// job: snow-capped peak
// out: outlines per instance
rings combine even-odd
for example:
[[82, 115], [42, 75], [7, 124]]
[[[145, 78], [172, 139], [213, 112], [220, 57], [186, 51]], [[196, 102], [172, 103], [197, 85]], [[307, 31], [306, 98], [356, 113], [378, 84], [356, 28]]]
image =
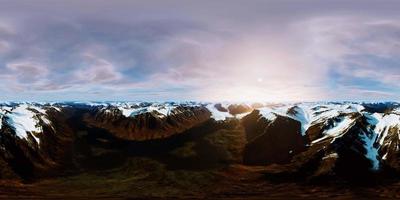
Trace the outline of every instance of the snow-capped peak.
[[0, 110], [0, 114], [1, 118], [5, 118], [8, 125], [14, 129], [17, 136], [22, 139], [26, 139], [28, 136], [28, 132], [32, 134], [37, 143], [41, 143], [39, 139], [35, 134], [42, 132], [42, 126], [38, 123], [41, 121], [51, 126], [51, 123], [46, 116], [46, 110], [43, 108], [32, 104], [24, 103], [23, 104], [19, 104], [13, 107], [6, 106], [2, 106]]

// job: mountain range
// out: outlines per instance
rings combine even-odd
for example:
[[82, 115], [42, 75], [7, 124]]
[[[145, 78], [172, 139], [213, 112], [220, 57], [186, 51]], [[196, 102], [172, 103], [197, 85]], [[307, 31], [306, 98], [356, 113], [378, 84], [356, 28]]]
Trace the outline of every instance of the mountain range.
[[[149, 172], [150, 163], [157, 162], [163, 169], [162, 174], [186, 173], [180, 180], [191, 180], [200, 182], [192, 186], [196, 189], [182, 187], [175, 178], [166, 184], [180, 191], [192, 192], [204, 187], [212, 191], [214, 197], [234, 191], [229, 185], [236, 181], [234, 177], [246, 177], [257, 174], [257, 183], [246, 185], [246, 188], [269, 182], [284, 184], [294, 183], [355, 184], [391, 184], [397, 180], [400, 169], [399, 133], [400, 129], [400, 104], [394, 102], [374, 103], [343, 102], [265, 103], [235, 103], [179, 102], [63, 102], [45, 103], [23, 102], [0, 102], [0, 178], [8, 183], [20, 183], [36, 185], [32, 195], [55, 195], [42, 192], [47, 188], [46, 181], [60, 185], [62, 177], [81, 177], [90, 173], [101, 174], [95, 177], [106, 177], [101, 173], [112, 174], [124, 171], [124, 177], [137, 178], [148, 187], [153, 187], [154, 178], [146, 177], [154, 173], [154, 169]], [[140, 197], [151, 196], [155, 193], [138, 193]], [[173, 196], [170, 191], [166, 191], [162, 195]], [[196, 195], [208, 195], [199, 190]], [[147, 176], [141, 181], [140, 176]], [[21, 192], [13, 187], [13, 191]], [[192, 178], [194, 172], [197, 178]], [[108, 190], [104, 194], [110, 194]]]

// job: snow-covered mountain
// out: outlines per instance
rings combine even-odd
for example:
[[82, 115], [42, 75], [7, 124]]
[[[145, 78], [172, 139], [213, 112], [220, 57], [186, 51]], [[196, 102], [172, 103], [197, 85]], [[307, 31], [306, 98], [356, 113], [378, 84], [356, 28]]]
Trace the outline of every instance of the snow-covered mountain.
[[269, 105], [258, 109], [260, 116], [268, 121], [269, 125], [273, 125], [278, 116], [292, 119], [300, 124], [300, 133], [308, 139], [308, 147], [322, 143], [334, 144], [336, 140], [340, 140], [351, 134], [355, 135], [352, 142], [356, 142], [362, 144], [363, 148], [360, 152], [371, 161], [373, 170], [378, 170], [381, 162], [387, 160], [390, 149], [395, 148], [397, 151], [397, 147], [388, 148], [394, 142], [393, 138], [399, 138], [400, 118], [398, 111], [399, 105], [395, 103], [379, 104], [343, 103], [301, 103], [297, 104], [275, 105]]
[[[67, 102], [53, 103], [36, 103], [28, 102], [16, 103], [0, 103], [0, 153], [3, 159], [0, 163], [7, 163], [7, 167], [21, 177], [39, 176], [53, 170], [73, 166], [76, 141], [81, 134], [90, 134], [90, 138], [109, 137], [125, 141], [141, 141], [162, 140], [182, 134], [188, 134], [200, 126], [219, 126], [237, 120], [246, 136], [246, 143], [243, 153], [243, 163], [250, 165], [262, 165], [279, 164], [287, 169], [298, 171], [313, 162], [314, 168], [308, 174], [318, 175], [339, 172], [351, 171], [349, 166], [356, 166], [372, 173], [391, 169], [400, 170], [399, 148], [400, 142], [400, 105], [396, 103], [356, 103], [350, 102], [288, 103], [284, 104], [272, 103], [218, 103], [196, 102]], [[30, 166], [29, 174], [23, 170], [18, 162]], [[353, 159], [357, 164], [351, 163]]]

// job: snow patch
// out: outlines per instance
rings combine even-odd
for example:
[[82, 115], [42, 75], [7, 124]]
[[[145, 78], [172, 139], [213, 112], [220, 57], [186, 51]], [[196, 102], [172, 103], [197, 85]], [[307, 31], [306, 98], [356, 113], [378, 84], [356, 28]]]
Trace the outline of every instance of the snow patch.
[[263, 107], [265, 108], [260, 108], [258, 109], [260, 113], [263, 117], [269, 121], [273, 121], [277, 118], [276, 114], [273, 109], [268, 107]]
[[216, 119], [214, 120], [219, 121], [226, 120], [227, 118], [231, 118], [235, 117], [228, 112], [222, 112], [217, 109], [214, 104], [210, 103], [212, 104], [207, 104], [206, 107], [211, 113], [211, 118]]
[[171, 114], [171, 111], [177, 107], [178, 105], [172, 103], [168, 104], [158, 104], [154, 103], [149, 105], [140, 105], [136, 103], [132, 104], [126, 103], [124, 104], [119, 104], [115, 105], [122, 113], [125, 117], [130, 117], [138, 115], [144, 113], [151, 112], [155, 111], [160, 114], [160, 117], [165, 117]]
[[142, 113], [143, 112], [147, 111], [146, 110], [142, 108], [134, 108], [118, 107], [118, 108], [122, 113], [125, 117], [129, 117], [137, 115]]
[[339, 157], [337, 153], [332, 153], [330, 154], [329, 154], [323, 157], [322, 160], [323, 160], [331, 158], [338, 158]]
[[311, 125], [310, 114], [310, 113], [305, 111], [305, 110], [300, 107], [296, 106], [295, 108], [294, 106], [294, 114], [290, 114], [289, 116], [290, 116], [295, 120], [300, 122], [301, 124], [301, 133], [304, 137], [306, 134], [306, 132]]
[[367, 158], [372, 161], [372, 170], [377, 170], [379, 169], [379, 165], [380, 163], [378, 159], [378, 149], [374, 147], [374, 144], [376, 140], [377, 136], [377, 134], [370, 134], [370, 136], [364, 133], [365, 134], [361, 134], [360, 138], [364, 143], [364, 148], [365, 148], [367, 152], [365, 156]]
[[243, 113], [235, 115], [235, 118], [240, 119], [241, 119], [247, 115], [251, 113], [252, 112], [246, 112], [244, 113]]
[[[29, 107], [28, 105], [24, 104], [18, 106], [11, 111], [11, 113], [6, 114], [8, 124], [9, 124], [14, 128], [16, 135], [20, 138], [24, 138], [26, 139], [28, 137], [27, 132], [34, 133], [34, 132], [37, 133], [42, 132], [42, 127], [38, 126], [39, 121], [37, 118], [35, 113], [28, 109]], [[33, 134], [32, 135], [39, 144], [39, 138], [38, 138]]]
[[328, 138], [334, 138], [334, 139], [331, 143], [335, 141], [335, 139], [340, 137], [344, 134], [345, 134], [348, 129], [355, 123], [355, 120], [350, 118], [351, 117], [341, 117], [340, 119], [339, 117], [339, 122], [334, 121], [334, 125], [333, 127], [329, 129], [324, 131], [323, 134], [324, 136], [313, 141], [310, 143], [314, 144], [324, 140]]
[[[226, 113], [219, 110], [214, 106], [217, 104], [211, 103], [207, 103], [205, 107], [206, 107], [209, 112], [211, 112], [211, 118], [215, 119], [216, 121], [220, 121], [225, 120], [228, 118], [232, 118], [241, 119], [245, 116], [252, 112], [252, 111], [239, 114], [234, 115], [230, 114], [228, 108], [231, 104], [224, 102], [225, 103], [220, 103], [223, 108], [227, 109]], [[245, 105], [244, 103], [243, 105]]]
[[390, 130], [390, 129], [395, 127], [400, 128], [400, 116], [396, 114], [389, 114], [375, 113], [373, 114], [364, 114], [367, 118], [369, 124], [375, 126], [374, 131], [378, 136], [380, 145], [383, 145], [384, 141]]
[[351, 125], [354, 121], [354, 120], [349, 117], [341, 117], [340, 122], [334, 122], [334, 127], [325, 131], [324, 130], [324, 135], [327, 135], [331, 137], [336, 137], [340, 135], [344, 134], [344, 133]]

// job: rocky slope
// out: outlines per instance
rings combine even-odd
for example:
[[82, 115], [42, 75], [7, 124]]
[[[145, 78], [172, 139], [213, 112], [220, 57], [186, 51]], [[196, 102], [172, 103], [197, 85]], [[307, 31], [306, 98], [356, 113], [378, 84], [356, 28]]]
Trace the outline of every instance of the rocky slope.
[[[254, 111], [242, 120], [249, 136], [244, 157], [248, 164], [271, 164], [271, 160], [282, 165], [270, 169], [267, 173], [284, 173], [311, 178], [316, 178], [339, 175], [345, 177], [362, 180], [369, 175], [386, 171], [398, 171], [398, 145], [400, 118], [398, 110], [398, 104], [394, 103], [380, 104], [333, 103], [305, 103], [289, 105], [271, 105]], [[268, 148], [268, 153], [256, 153]], [[303, 142], [300, 137], [304, 138]]]
[[[27, 180], [85, 170], [85, 166], [101, 165], [105, 165], [103, 159], [120, 159], [111, 166], [116, 166], [127, 154], [149, 152], [155, 156], [161, 155], [164, 148], [173, 148], [177, 141], [194, 141], [197, 135], [205, 134], [216, 135], [213, 143], [225, 148], [235, 149], [235, 159], [224, 159], [241, 164], [266, 166], [265, 173], [271, 175], [287, 174], [304, 178], [334, 177], [338, 176], [360, 179], [367, 174], [394, 172], [400, 171], [399, 149], [400, 105], [396, 103], [377, 103], [373, 104], [353, 103], [333, 103], [251, 104], [176, 102], [155, 103], [139, 102], [114, 102], [82, 103], [0, 103], [0, 163], [1, 167], [0, 178], [21, 178]], [[201, 141], [193, 145], [205, 145], [201, 158], [196, 158], [200, 162], [211, 162], [209, 158], [220, 154], [212, 162], [221, 161], [222, 151], [208, 147], [209, 143]], [[238, 135], [241, 130], [245, 136], [242, 148], [240, 141], [231, 144], [228, 139], [218, 137], [225, 134], [226, 127], [232, 126], [233, 121]], [[190, 142], [186, 149], [178, 150], [186, 155], [191, 155], [187, 150], [194, 147]], [[100, 152], [103, 157], [96, 156]]]
[[191, 104], [177, 104], [173, 103], [157, 104], [149, 104], [140, 103], [136, 104], [109, 105], [105, 106], [96, 106], [83, 116], [83, 121], [90, 126], [106, 129], [115, 136], [122, 139], [133, 140], [146, 140], [164, 138], [183, 132], [210, 119], [211, 113], [204, 107]]

